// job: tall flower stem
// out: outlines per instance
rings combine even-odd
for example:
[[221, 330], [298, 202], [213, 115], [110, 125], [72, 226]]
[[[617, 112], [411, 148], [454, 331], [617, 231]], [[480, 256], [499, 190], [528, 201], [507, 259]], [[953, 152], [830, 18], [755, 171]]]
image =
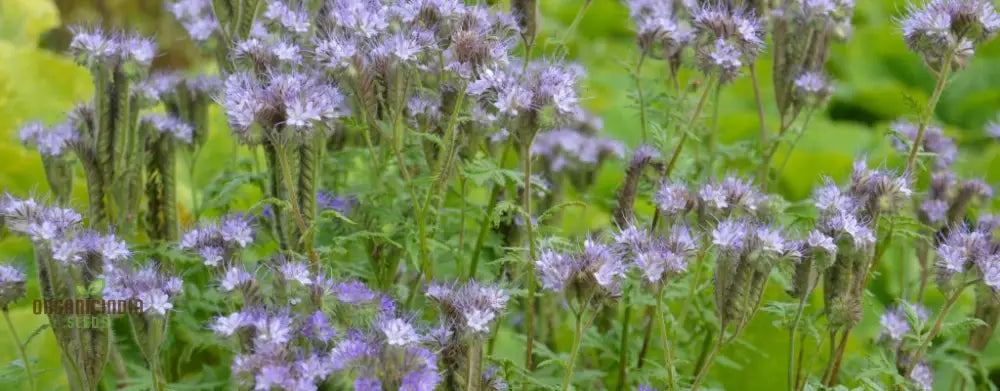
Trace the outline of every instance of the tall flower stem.
[[658, 285], [657, 292], [656, 316], [660, 331], [662, 346], [664, 357], [664, 365], [667, 371], [668, 381], [668, 389], [672, 391], [676, 388], [674, 376], [674, 366], [671, 347], [668, 337], [668, 331], [665, 320], [665, 314], [663, 308], [663, 291], [664, 283], [662, 282]]
[[947, 83], [947, 79], [949, 75], [952, 60], [955, 53], [955, 49], [950, 49], [945, 57], [941, 70], [937, 75], [937, 81], [934, 90], [921, 115], [917, 134], [913, 142], [907, 161], [904, 173], [909, 174], [916, 159], [917, 153], [922, 143], [925, 132], [933, 115], [934, 111]]
[[[692, 127], [699, 117], [713, 89], [712, 86], [718, 78], [713, 77], [707, 82], [701, 97], [690, 117], [686, 125], [686, 129], [682, 132], [682, 136], [671, 155], [671, 157], [663, 171], [663, 178], [669, 178], [676, 165], [679, 156], [688, 137]], [[651, 230], [654, 233], [660, 219], [660, 211], [658, 207], [654, 213]]]
[[9, 335], [13, 338], [25, 367], [26, 376], [31, 390], [37, 390], [35, 383], [31, 363], [25, 349], [23, 343], [19, 337], [13, 324], [10, 319], [7, 306], [3, 306], [0, 310], [3, 314], [3, 316], [11, 334]]
[[522, 143], [522, 158], [524, 162], [524, 190], [522, 195], [523, 201], [525, 231], [528, 248], [527, 256], [528, 274], [528, 295], [526, 299], [526, 318], [527, 328], [526, 367], [530, 370], [534, 370], [534, 363], [532, 359], [535, 330], [534, 326], [535, 318], [535, 298], [537, 287], [537, 283], [534, 268], [534, 261], [536, 257], [536, 250], [534, 238], [534, 230], [531, 210], [532, 206], [531, 197], [532, 193], [531, 180], [532, 163], [530, 153], [531, 147], [534, 137], [534, 130]]
[[904, 377], [909, 377], [913, 370], [922, 358], [929, 346], [931, 342], [941, 331], [944, 320], [961, 295], [961, 294], [969, 284], [964, 284], [952, 294], [948, 299], [944, 307], [939, 313], [929, 334], [923, 340], [917, 349], [909, 363], [905, 368]]
[[563, 38], [563, 42], [568, 41], [569, 37], [574, 33], [594, 0], [585, 0], [583, 5], [581, 6], [567, 30], [564, 33]]
[[705, 361], [696, 374], [690, 390], [693, 391], [697, 391], [705, 377], [710, 370], [725, 341], [725, 330], [726, 326], [724, 323], [720, 328], [720, 332], [716, 344]]
[[586, 305], [584, 305], [576, 317], [576, 322], [574, 338], [563, 381], [562, 387], [562, 391], [568, 391], [572, 382], [572, 376], [577, 358], [578, 356], [583, 334], [586, 329], [595, 316], [591, 317], [590, 321], [585, 322], [586, 314]]
[[[492, 215], [498, 203], [502, 185], [495, 183], [492, 188], [489, 201], [486, 208], [471, 258], [471, 263], [467, 279], [471, 279], [475, 278], [479, 262], [480, 255], [485, 242], [486, 236], [492, 225]], [[501, 167], [507, 159], [510, 152], [512, 143], [508, 141], [505, 144], [500, 160]]]
[[797, 333], [798, 326], [800, 322], [806, 305], [813, 289], [818, 282], [818, 274], [803, 293], [796, 311], [796, 313], [789, 331], [789, 342], [787, 370], [788, 370], [788, 385], [790, 391], [794, 390], [796, 386], [795, 363], [795, 337]]
[[629, 328], [632, 315], [631, 294], [631, 285], [625, 292], [621, 305], [625, 308], [622, 319], [621, 334], [619, 349], [619, 381], [617, 390], [622, 391], [627, 386], [628, 378], [629, 334]]
[[760, 130], [760, 136], [761, 140], [760, 143], [762, 150], [767, 144], [767, 132], [763, 101], [759, 84], [759, 79], [756, 70], [755, 62], [749, 65], [750, 74], [753, 87], [754, 95]]
[[637, 97], [639, 106], [641, 131], [642, 139], [643, 143], [647, 142], [648, 138], [647, 121], [647, 113], [643, 87], [642, 86], [641, 74], [642, 68], [646, 58], [646, 52], [642, 51], [636, 65], [634, 72], [634, 76], [636, 87]]

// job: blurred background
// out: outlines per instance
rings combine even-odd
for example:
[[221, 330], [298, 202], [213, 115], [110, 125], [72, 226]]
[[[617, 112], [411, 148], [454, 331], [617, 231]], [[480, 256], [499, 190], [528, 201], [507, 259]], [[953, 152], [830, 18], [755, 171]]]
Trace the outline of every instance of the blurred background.
[[[0, 0], [0, 190], [19, 194], [48, 194], [38, 154], [19, 145], [16, 128], [34, 118], [50, 124], [62, 120], [66, 110], [93, 94], [89, 73], [64, 54], [70, 37], [67, 25], [84, 24], [137, 31], [157, 38], [161, 50], [153, 65], [160, 70], [210, 67], [159, 0]], [[933, 87], [933, 79], [917, 57], [906, 49], [895, 18], [907, 5], [901, 0], [858, 0], [853, 37], [846, 43], [833, 45], [828, 68], [838, 88], [826, 109], [814, 117], [803, 139], [792, 153], [779, 152], [775, 162], [787, 161], [782, 177], [771, 189], [793, 202], [807, 198], [824, 173], [842, 181], [849, 173], [852, 160], [866, 154], [870, 163], [899, 167], [899, 157], [892, 147], [888, 125], [896, 119], [916, 114]], [[604, 133], [635, 147], [640, 137], [631, 68], [637, 57], [632, 26], [622, 0], [595, 0], [574, 35], [566, 37], [567, 57], [585, 66], [589, 76], [583, 93], [587, 107], [604, 119]], [[961, 149], [954, 168], [962, 176], [981, 177], [994, 186], [1000, 184], [1000, 145], [983, 130], [1000, 113], [1000, 39], [982, 47], [968, 68], [954, 77], [937, 108], [936, 118]], [[774, 390], [785, 386], [786, 331], [772, 326], [773, 319], [762, 311], [738, 344], [726, 349], [714, 378], [727, 379], [729, 390]], [[748, 78], [742, 78], [721, 92], [717, 129], [728, 169], [745, 172], [746, 163], [740, 159], [740, 143], [757, 141], [759, 132], [752, 87]], [[580, 233], [608, 225], [607, 211], [622, 176], [622, 164], [611, 164], [602, 168], [597, 193], [585, 196], [597, 206], [565, 219], [569, 233]], [[871, 349], [878, 332], [878, 316], [900, 291], [900, 282], [876, 278], [870, 288], [875, 296], [866, 307], [865, 321], [853, 338], [848, 356]], [[583, 0], [540, 0], [543, 38], [561, 37], [582, 5]], [[52, 332], [43, 331], [29, 344], [29, 355], [41, 358], [42, 386], [65, 384]], [[223, 166], [234, 147], [218, 109], [212, 113], [211, 137], [199, 163], [206, 167]], [[30, 266], [31, 249], [26, 240], [0, 237], [0, 260]], [[6, 332], [0, 334], [0, 390], [12, 371], [20, 371], [14, 346]], [[48, 320], [30, 313], [30, 299], [11, 311], [21, 337], [30, 335]], [[642, 77], [648, 96], [656, 97], [666, 86], [666, 67], [656, 61], [645, 66]], [[777, 123], [771, 89], [770, 58], [764, 55], [758, 65], [769, 124]], [[918, 272], [904, 270], [906, 251], [891, 249], [882, 265], [889, 274]], [[179, 185], [182, 204], [188, 186], [204, 186], [216, 173], [206, 168]], [[990, 369], [1000, 365], [1000, 351], [995, 340], [983, 356]], [[773, 283], [767, 300], [789, 300]], [[76, 207], [84, 206], [82, 181], [77, 181]], [[938, 367], [939, 384], [949, 384], [947, 367]], [[29, 282], [28, 298], [38, 298], [37, 285]], [[931, 297], [929, 305], [936, 309], [941, 297]], [[856, 359], [844, 365], [864, 365]]]

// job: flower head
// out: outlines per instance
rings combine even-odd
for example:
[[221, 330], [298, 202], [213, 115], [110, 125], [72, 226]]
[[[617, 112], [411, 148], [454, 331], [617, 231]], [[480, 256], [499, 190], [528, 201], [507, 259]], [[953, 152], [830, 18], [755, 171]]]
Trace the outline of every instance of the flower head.
[[26, 281], [25, 274], [21, 270], [9, 265], [0, 265], [0, 308], [6, 309], [7, 305], [12, 302], [25, 296], [25, 287]]

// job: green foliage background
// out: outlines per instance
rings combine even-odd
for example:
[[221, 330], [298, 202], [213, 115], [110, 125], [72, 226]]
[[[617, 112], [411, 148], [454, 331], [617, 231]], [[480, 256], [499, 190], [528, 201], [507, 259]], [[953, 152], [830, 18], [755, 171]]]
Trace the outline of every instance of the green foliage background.
[[[139, 29], [144, 33], [157, 35], [165, 55], [155, 61], [160, 68], [191, 65], [194, 52], [157, 1], [94, 1], [0, 0], [0, 189], [20, 195], [48, 193], [38, 154], [19, 145], [16, 127], [33, 118], [53, 123], [62, 119], [65, 111], [92, 94], [89, 73], [60, 52], [65, 44], [64, 22], [102, 23]], [[792, 201], [804, 200], [824, 173], [842, 181], [848, 174], [852, 160], [860, 155], [898, 167], [900, 159], [892, 149], [888, 136], [888, 124], [899, 117], [913, 115], [928, 97], [933, 81], [917, 57], [906, 50], [897, 24], [892, 20], [906, 5], [900, 0], [858, 0], [854, 35], [848, 43], [833, 46], [828, 68], [839, 87], [826, 110], [816, 114], [805, 136], [791, 155], [781, 150], [775, 162], [788, 161], [779, 183], [771, 188]], [[640, 137], [637, 112], [633, 99], [634, 81], [629, 70], [637, 57], [627, 10], [619, 0], [595, 0], [575, 35], [567, 37], [568, 57], [585, 65], [589, 75], [584, 92], [588, 107], [605, 119], [605, 133], [635, 147]], [[937, 108], [936, 118], [961, 147], [956, 169], [960, 175], [982, 177], [992, 184], [1000, 184], [1000, 143], [987, 138], [982, 127], [1000, 112], [1000, 39], [980, 49], [968, 69], [955, 76]], [[772, 325], [778, 318], [764, 311], [753, 322], [739, 343], [727, 348], [713, 377], [724, 380], [730, 390], [774, 390], [785, 386], [786, 330]], [[740, 142], [754, 142], [759, 136], [752, 87], [747, 77], [724, 89], [718, 107], [718, 129], [727, 167], [748, 172], [748, 163], [740, 158]], [[568, 234], [578, 234], [609, 225], [608, 211], [622, 175], [621, 163], [603, 168], [595, 193], [585, 195], [590, 207], [568, 209], [563, 221]], [[900, 293], [901, 281], [874, 278], [864, 320], [851, 340], [848, 367], [865, 365], [865, 353], [875, 351], [871, 343], [878, 332], [878, 314]], [[183, 179], [178, 193], [183, 204], [191, 186], [203, 189], [216, 174], [212, 168], [226, 166], [234, 147], [219, 111], [214, 111], [210, 138], [196, 177]], [[29, 343], [29, 356], [39, 357], [42, 388], [59, 388], [65, 382], [54, 337], [45, 330]], [[560, 38], [583, 2], [579, 0], [542, 0], [543, 40]], [[45, 317], [31, 314], [30, 300], [39, 297], [36, 283], [30, 282], [28, 296], [11, 312], [22, 339], [47, 322]], [[911, 250], [897, 246], [887, 254], [882, 274], [916, 278], [917, 271]], [[0, 389], [18, 375], [17, 353], [9, 334], [0, 332]], [[0, 238], [0, 258], [30, 267], [31, 251], [26, 239]], [[656, 99], [658, 86], [666, 87], [665, 69], [662, 63], [649, 63], [641, 76], [648, 95]], [[764, 56], [758, 64], [768, 114], [775, 112], [770, 91], [770, 57]], [[1000, 351], [995, 340], [984, 355], [987, 367], [1000, 367]], [[520, 357], [520, 343], [500, 344], [499, 356]], [[950, 385], [949, 367], [938, 367], [938, 385]], [[766, 301], [789, 300], [774, 283]], [[77, 181], [75, 204], [79, 209], [86, 205], [81, 181]], [[941, 297], [932, 296], [929, 307], [940, 307]], [[971, 300], [958, 307], [966, 314], [972, 306]], [[252, 199], [256, 195], [248, 193], [237, 197], [238, 201]], [[776, 124], [777, 118], [770, 116], [767, 123]]]

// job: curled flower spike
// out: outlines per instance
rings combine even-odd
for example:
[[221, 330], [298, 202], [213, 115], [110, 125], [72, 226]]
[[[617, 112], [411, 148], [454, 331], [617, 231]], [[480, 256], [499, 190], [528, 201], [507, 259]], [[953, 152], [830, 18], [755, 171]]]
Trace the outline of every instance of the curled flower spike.
[[952, 227], [937, 248], [938, 259], [936, 266], [938, 273], [938, 281], [947, 288], [951, 286], [951, 277], [963, 272], [976, 265], [983, 274], [992, 273], [992, 268], [998, 259], [995, 248], [990, 242], [990, 237], [988, 233], [981, 232], [964, 225]]
[[153, 58], [156, 54], [157, 46], [152, 40], [133, 35], [109, 34], [98, 28], [89, 29], [84, 27], [76, 26], [69, 28], [73, 36], [69, 46], [71, 54], [81, 63], [87, 65], [98, 64], [112, 66], [127, 62], [135, 64], [143, 68], [148, 68], [151, 64]]
[[26, 282], [25, 274], [21, 270], [9, 265], [0, 265], [0, 308], [6, 309], [9, 304], [14, 301], [24, 297], [26, 290], [25, 286]]

